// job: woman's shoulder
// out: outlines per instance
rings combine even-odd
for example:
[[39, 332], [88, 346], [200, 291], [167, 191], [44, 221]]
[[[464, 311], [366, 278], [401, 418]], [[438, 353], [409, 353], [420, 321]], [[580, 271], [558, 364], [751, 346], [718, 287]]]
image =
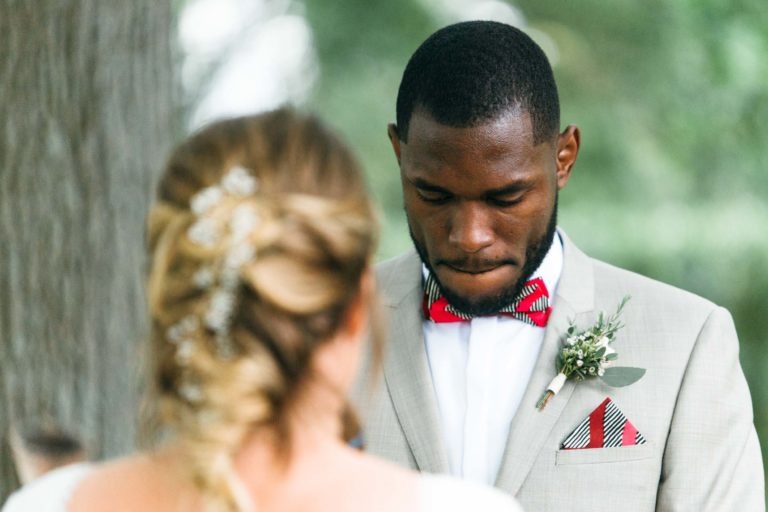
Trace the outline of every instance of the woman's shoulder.
[[45, 512], [65, 512], [75, 489], [82, 480], [93, 471], [93, 465], [86, 463], [80, 463], [67, 466], [54, 470], [29, 483], [11, 495], [2, 508], [2, 512], [24, 512], [28, 511]]
[[108, 509], [114, 512], [130, 510], [187, 510], [191, 508], [187, 505], [195, 499], [191, 490], [192, 484], [184, 477], [186, 470], [183, 465], [183, 461], [175, 449], [165, 448], [146, 452], [140, 452], [100, 464], [80, 482], [71, 500], [71, 509], [79, 511], [99, 511]]
[[444, 475], [422, 474], [422, 493], [425, 512], [447, 512], [473, 510], [482, 510], [486, 512], [522, 512], [522, 509], [515, 499], [499, 490], [494, 488]]

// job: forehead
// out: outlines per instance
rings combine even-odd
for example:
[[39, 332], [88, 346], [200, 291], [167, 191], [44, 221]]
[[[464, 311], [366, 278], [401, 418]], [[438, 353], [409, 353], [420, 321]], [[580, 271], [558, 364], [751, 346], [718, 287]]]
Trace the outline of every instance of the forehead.
[[512, 110], [486, 122], [470, 127], [453, 127], [439, 123], [426, 112], [417, 109], [410, 120], [407, 142], [401, 144], [401, 160], [403, 171], [407, 174], [441, 181], [453, 177], [469, 180], [503, 181], [512, 177], [524, 177], [542, 171], [554, 146], [549, 142], [534, 145], [531, 118], [526, 111]]

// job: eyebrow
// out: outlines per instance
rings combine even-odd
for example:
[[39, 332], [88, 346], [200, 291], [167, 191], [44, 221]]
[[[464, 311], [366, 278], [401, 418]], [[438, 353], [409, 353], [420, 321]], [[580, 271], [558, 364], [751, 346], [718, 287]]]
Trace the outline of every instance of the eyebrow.
[[[528, 188], [527, 182], [519, 181], [505, 185], [501, 187], [485, 191], [484, 196], [502, 196], [515, 193]], [[417, 177], [409, 180], [414, 186], [422, 190], [451, 194], [452, 192], [444, 188], [429, 182], [421, 178]]]

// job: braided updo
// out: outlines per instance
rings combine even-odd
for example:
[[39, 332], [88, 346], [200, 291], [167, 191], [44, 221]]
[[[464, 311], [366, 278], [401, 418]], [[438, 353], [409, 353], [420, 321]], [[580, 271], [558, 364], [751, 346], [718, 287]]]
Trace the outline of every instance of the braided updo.
[[[180, 440], [190, 458], [193, 480], [209, 500], [224, 510], [242, 510], [244, 506], [232, 468], [232, 458], [248, 434], [263, 425], [276, 429], [280, 442], [288, 443], [284, 411], [303, 381], [313, 351], [339, 330], [352, 303], [359, 295], [361, 279], [370, 262], [375, 247], [377, 227], [360, 168], [347, 147], [315, 118], [282, 108], [272, 112], [222, 121], [208, 126], [182, 143], [172, 154], [159, 185], [157, 203], [150, 212], [148, 230], [151, 259], [148, 292], [151, 320], [152, 380], [157, 399], [156, 419]], [[222, 186], [235, 168], [248, 186], [240, 193], [228, 193]], [[200, 196], [216, 196], [202, 208]], [[250, 221], [236, 225], [244, 210]], [[201, 239], [195, 235], [207, 229], [207, 236]]]

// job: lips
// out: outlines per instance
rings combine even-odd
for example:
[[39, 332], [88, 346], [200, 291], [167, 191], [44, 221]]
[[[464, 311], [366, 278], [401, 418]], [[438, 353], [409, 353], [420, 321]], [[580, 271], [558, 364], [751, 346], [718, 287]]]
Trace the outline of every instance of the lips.
[[454, 271], [474, 275], [487, 273], [500, 267], [502, 265], [498, 265], [479, 267], [475, 267], [451, 265], [446, 263], [445, 266]]

